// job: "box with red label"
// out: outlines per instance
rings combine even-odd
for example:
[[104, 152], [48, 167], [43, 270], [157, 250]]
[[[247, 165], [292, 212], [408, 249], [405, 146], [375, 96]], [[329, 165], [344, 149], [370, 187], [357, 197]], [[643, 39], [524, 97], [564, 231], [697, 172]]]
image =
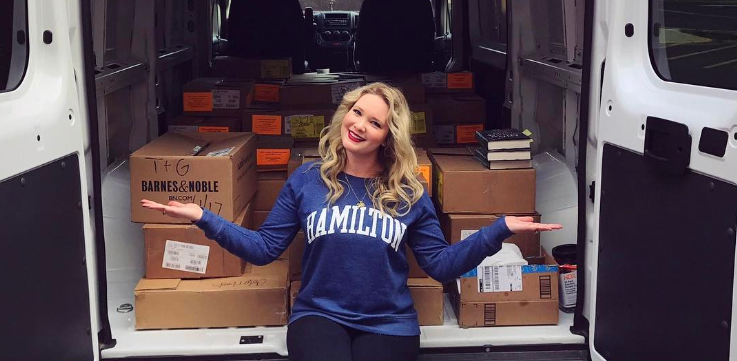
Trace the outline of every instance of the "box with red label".
[[212, 116], [234, 116], [239, 117], [242, 113], [253, 101], [253, 93], [254, 83], [250, 80], [229, 80], [221, 78], [198, 78], [185, 84], [183, 88], [183, 110], [185, 115]]
[[184, 203], [196, 203], [232, 222], [251, 199], [256, 190], [256, 160], [254, 156], [256, 147], [256, 136], [251, 133], [214, 133], [168, 132], [133, 153], [130, 157], [131, 201], [131, 218], [133, 222], [150, 223], [189, 223], [187, 219], [174, 218], [157, 211], [141, 207], [140, 200], [147, 199], [165, 204], [170, 201], [178, 201]]
[[467, 145], [475, 145], [479, 142], [475, 137], [475, 132], [484, 130], [484, 123], [468, 123], [466, 124], [435, 124], [433, 128], [433, 134], [435, 142], [440, 146]]
[[328, 74], [325, 76], [318, 75], [305, 75], [302, 77], [294, 77], [288, 80], [281, 89], [281, 105], [291, 107], [317, 106], [320, 107], [336, 107], [342, 100], [344, 94], [366, 84], [366, 81], [362, 78], [355, 78], [351, 79], [337, 78]]
[[241, 132], [241, 121], [240, 117], [209, 117], [187, 116], [179, 116], [169, 121], [168, 124], [167, 131], [176, 131], [199, 132], [205, 133], [216, 132]]
[[323, 128], [329, 124], [336, 109], [328, 108], [301, 108], [299, 109], [249, 109], [242, 113], [242, 129], [246, 131], [251, 131], [257, 134], [266, 135], [289, 135], [297, 141], [304, 140], [314, 140], [318, 139]]
[[475, 86], [474, 75], [472, 72], [464, 71], [462, 72], [449, 73], [441, 72], [422, 73], [421, 76], [422, 82], [428, 94], [443, 93], [475, 93]]
[[291, 157], [291, 150], [295, 140], [290, 136], [257, 135], [257, 148], [256, 150], [257, 164], [259, 172], [264, 171], [286, 171], [288, 163]]

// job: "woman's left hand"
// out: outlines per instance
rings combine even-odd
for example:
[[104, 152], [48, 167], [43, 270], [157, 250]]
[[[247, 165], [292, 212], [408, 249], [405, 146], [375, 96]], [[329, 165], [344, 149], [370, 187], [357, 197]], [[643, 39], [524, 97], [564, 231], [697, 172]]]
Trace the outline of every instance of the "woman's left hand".
[[558, 224], [552, 224], [534, 223], [533, 217], [525, 216], [521, 217], [511, 216], [505, 216], [504, 218], [507, 226], [510, 231], [516, 234], [519, 233], [529, 233], [562, 229], [562, 225]]

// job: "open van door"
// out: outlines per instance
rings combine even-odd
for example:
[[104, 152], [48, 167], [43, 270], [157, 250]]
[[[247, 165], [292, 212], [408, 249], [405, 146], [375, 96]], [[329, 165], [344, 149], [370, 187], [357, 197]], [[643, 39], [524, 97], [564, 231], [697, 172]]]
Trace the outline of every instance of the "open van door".
[[[601, 85], [601, 93], [591, 97], [592, 109], [599, 100], [588, 135], [589, 144], [595, 146], [595, 178], [591, 252], [587, 256], [591, 282], [586, 299], [589, 306], [591, 360], [726, 360], [735, 358], [735, 350], [730, 347], [734, 337], [735, 224], [737, 219], [737, 33], [737, 1], [610, 0], [595, 2], [592, 84]], [[595, 79], [603, 67], [602, 79]]]
[[0, 142], [0, 195], [3, 205], [0, 209], [0, 248], [2, 252], [3, 295], [0, 300], [2, 310], [0, 360], [99, 360], [98, 332], [106, 322], [98, 313], [98, 294], [95, 232], [100, 230], [93, 226], [99, 204], [91, 185], [99, 181], [99, 171], [94, 165], [92, 151], [97, 146], [89, 142], [87, 92], [92, 90], [85, 61], [91, 61], [91, 52], [84, 53], [82, 48], [92, 43], [83, 44], [83, 34], [92, 33], [81, 29], [80, 24], [90, 25], [89, 8], [84, 16], [78, 1], [7, 0], [0, 3]]

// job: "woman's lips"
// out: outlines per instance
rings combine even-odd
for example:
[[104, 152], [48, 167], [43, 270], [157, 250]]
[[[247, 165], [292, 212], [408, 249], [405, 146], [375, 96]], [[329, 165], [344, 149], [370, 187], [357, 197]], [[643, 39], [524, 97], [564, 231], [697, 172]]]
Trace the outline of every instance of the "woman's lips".
[[355, 142], [361, 142], [366, 140], [353, 132], [349, 130], [349, 131], [348, 135], [351, 140]]

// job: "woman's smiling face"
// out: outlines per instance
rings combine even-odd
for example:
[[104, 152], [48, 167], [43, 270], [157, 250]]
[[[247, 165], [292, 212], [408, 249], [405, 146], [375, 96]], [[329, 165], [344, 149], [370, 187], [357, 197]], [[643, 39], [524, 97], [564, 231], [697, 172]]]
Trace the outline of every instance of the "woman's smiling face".
[[344, 117], [341, 129], [341, 134], [342, 144], [346, 151], [357, 155], [364, 156], [372, 154], [378, 155], [378, 149], [385, 141], [389, 133], [389, 125], [387, 121], [389, 111], [389, 107], [381, 96], [373, 94], [364, 94], [353, 106]]

